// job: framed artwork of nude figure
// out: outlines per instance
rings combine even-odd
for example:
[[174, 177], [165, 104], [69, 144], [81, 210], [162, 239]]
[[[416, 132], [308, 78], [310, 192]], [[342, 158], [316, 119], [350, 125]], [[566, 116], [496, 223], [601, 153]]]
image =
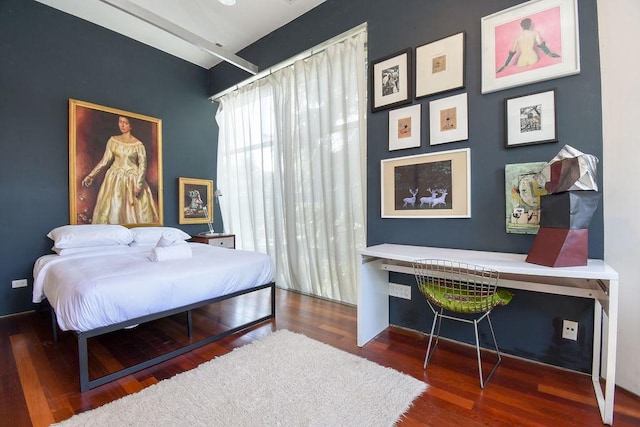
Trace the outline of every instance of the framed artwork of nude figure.
[[162, 123], [160, 119], [78, 100], [69, 99], [69, 176], [70, 224], [119, 224], [127, 226], [142, 225], [163, 225], [162, 148]]
[[482, 93], [487, 93], [523, 85], [562, 77], [580, 73], [580, 66], [577, 0], [532, 0], [481, 18], [482, 38]]

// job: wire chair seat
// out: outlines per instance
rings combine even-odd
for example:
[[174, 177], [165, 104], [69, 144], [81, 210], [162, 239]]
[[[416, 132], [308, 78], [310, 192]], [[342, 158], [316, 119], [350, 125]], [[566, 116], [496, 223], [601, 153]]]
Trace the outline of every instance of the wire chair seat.
[[[499, 272], [482, 266], [446, 260], [432, 259], [421, 259], [413, 261], [414, 272], [419, 290], [425, 297], [434, 315], [424, 366], [426, 368], [438, 344], [440, 333], [441, 320], [444, 318], [474, 324], [480, 380], [480, 384], [483, 389], [501, 362], [501, 357], [490, 318], [490, 313], [495, 307], [507, 305], [512, 300], [512, 294], [507, 290], [498, 288]], [[498, 359], [487, 379], [483, 378], [478, 333], [478, 323], [486, 318], [489, 326]], [[478, 315], [474, 320], [449, 314], [445, 314], [445, 310], [454, 314], [473, 314]], [[437, 325], [437, 331], [435, 343], [431, 349], [434, 333]]]

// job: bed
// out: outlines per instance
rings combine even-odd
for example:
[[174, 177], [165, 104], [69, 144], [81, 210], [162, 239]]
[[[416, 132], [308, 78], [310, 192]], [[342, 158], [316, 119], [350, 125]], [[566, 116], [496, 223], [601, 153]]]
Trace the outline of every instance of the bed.
[[[58, 227], [47, 235], [54, 240], [54, 254], [45, 255], [37, 259], [34, 265], [33, 302], [40, 303], [46, 299], [51, 307], [54, 339], [57, 340], [57, 327], [64, 331], [72, 331], [77, 335], [80, 378], [80, 388], [82, 392], [154, 365], [275, 317], [275, 285], [273, 281], [273, 264], [266, 254], [248, 251], [225, 249], [204, 244], [186, 242], [189, 236], [179, 230], [166, 227], [155, 227], [127, 229], [119, 226], [80, 225]], [[191, 337], [191, 310], [216, 302], [259, 291], [270, 288], [271, 305], [269, 314], [192, 343], [170, 352], [98, 378], [89, 379], [87, 339], [120, 329], [181, 313], [187, 314], [187, 332]]]

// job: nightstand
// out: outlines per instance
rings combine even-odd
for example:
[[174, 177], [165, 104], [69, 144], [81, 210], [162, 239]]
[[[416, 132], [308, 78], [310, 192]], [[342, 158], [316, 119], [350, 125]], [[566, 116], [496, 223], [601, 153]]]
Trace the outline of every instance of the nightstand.
[[201, 243], [208, 244], [214, 246], [231, 249], [235, 249], [235, 234], [230, 234], [218, 233], [214, 235], [192, 235], [191, 241]]

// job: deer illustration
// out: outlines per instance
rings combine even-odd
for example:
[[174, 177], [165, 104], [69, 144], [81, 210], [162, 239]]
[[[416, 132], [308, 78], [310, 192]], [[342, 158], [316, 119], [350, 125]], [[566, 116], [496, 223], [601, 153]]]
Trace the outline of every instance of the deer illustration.
[[419, 199], [420, 203], [419, 207], [421, 207], [424, 205], [431, 205], [431, 204], [433, 200], [436, 196], [437, 195], [437, 191], [432, 191], [431, 188], [427, 188], [429, 189], [425, 190], [432, 194], [428, 197], [422, 197]]
[[412, 195], [412, 197], [408, 197], [403, 199], [403, 207], [408, 207], [406, 206], [410, 205], [415, 208], [416, 197], [418, 193], [418, 189], [417, 187], [415, 191], [410, 188], [409, 191]]
[[431, 202], [431, 207], [435, 207], [439, 205], [440, 204], [446, 205], [445, 199], [448, 193], [446, 189], [440, 189], [436, 191], [440, 193], [440, 196], [434, 198]]

